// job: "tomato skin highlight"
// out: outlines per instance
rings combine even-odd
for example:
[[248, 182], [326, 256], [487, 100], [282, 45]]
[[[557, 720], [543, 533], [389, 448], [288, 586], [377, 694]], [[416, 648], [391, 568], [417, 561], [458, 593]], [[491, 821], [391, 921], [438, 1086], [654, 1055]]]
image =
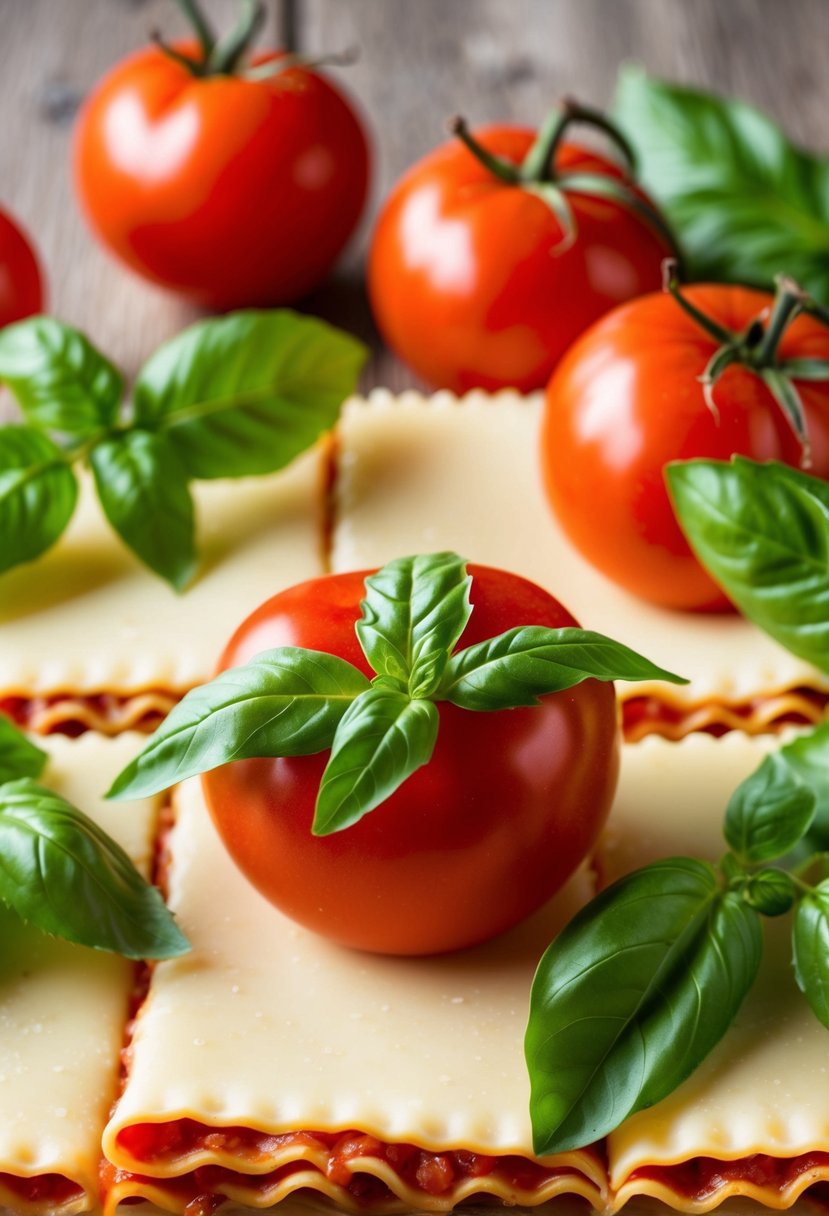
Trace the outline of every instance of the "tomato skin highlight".
[[[548, 204], [530, 190], [496, 179], [459, 140], [441, 146], [412, 167], [391, 193], [378, 219], [373, 236], [368, 267], [368, 288], [374, 317], [387, 343], [415, 372], [432, 385], [462, 392], [477, 386], [491, 391], [510, 385], [526, 392], [545, 385], [558, 359], [577, 336], [610, 307], [660, 286], [662, 259], [673, 252], [665, 238], [631, 208], [605, 198], [567, 193], [579, 235], [567, 250], [562, 244], [563, 228]], [[496, 125], [475, 132], [477, 139], [490, 151], [519, 166], [535, 139], [535, 131]], [[572, 144], [560, 146], [555, 169], [624, 178], [617, 164]]]
[[[592, 680], [544, 699], [539, 707], [477, 714], [440, 702], [440, 726], [434, 757], [378, 808], [350, 828], [323, 838], [310, 834], [315, 801], [327, 755], [239, 761], [203, 775], [202, 781], [209, 809], [232, 858], [260, 891], [283, 911], [307, 927], [348, 946], [376, 952], [417, 955], [444, 952], [480, 943], [521, 921], [556, 892], [591, 848], [610, 808], [618, 772], [618, 726], [613, 686]], [[243, 624], [220, 659], [222, 669], [245, 661], [269, 646], [298, 645], [335, 652], [371, 675], [354, 633], [366, 573], [316, 579], [269, 600]], [[547, 593], [522, 578], [471, 565], [473, 614], [459, 645], [464, 647], [520, 624], [573, 625], [573, 618]]]
[[[119, 63], [95, 88], [82, 109], [75, 132], [74, 171], [77, 194], [91, 228], [112, 253], [140, 275], [183, 294], [201, 306], [220, 309], [290, 303], [307, 293], [325, 277], [360, 218], [367, 191], [370, 155], [360, 121], [341, 93], [318, 73], [292, 65], [261, 81], [225, 75], [197, 78], [155, 48], [146, 48]], [[276, 55], [255, 55], [253, 64], [263, 64]], [[195, 55], [195, 45], [178, 44], [178, 50]]]
[[45, 293], [40, 265], [32, 243], [19, 224], [8, 212], [0, 210], [0, 327], [43, 311]]
[[[730, 602], [693, 555], [675, 516], [663, 476], [668, 461], [698, 458], [728, 460], [735, 452], [760, 461], [777, 460], [799, 468], [801, 448], [778, 405], [759, 377], [742, 366], [727, 368], [713, 390], [719, 418], [707, 407], [700, 378], [717, 345], [668, 294], [658, 293], [630, 302], [604, 317], [571, 348], [548, 384], [541, 440], [541, 457], [548, 499], [568, 538], [599, 571], [635, 595], [668, 608], [707, 611], [731, 610]], [[738, 287], [696, 284], [682, 290], [687, 299], [725, 328], [739, 332], [772, 303], [770, 294]], [[798, 384], [812, 447], [812, 474], [829, 479], [829, 382]], [[829, 358], [829, 331], [816, 320], [801, 315], [787, 328], [779, 348], [779, 361], [797, 357]]]

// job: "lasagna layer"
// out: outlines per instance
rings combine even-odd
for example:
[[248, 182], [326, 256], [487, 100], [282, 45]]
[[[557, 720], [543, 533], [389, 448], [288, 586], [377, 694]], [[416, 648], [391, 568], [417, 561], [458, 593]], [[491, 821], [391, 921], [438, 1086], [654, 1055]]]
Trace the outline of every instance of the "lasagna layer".
[[[134, 982], [134, 966], [124, 959], [54, 939], [18, 921], [12, 912], [2, 908], [0, 915], [3, 942], [0, 989], [0, 1206], [5, 1211], [34, 1216], [63, 1216], [97, 1209], [101, 1133], [116, 1092], [124, 1026]], [[102, 802], [101, 791], [134, 755], [143, 740], [133, 734], [107, 741], [90, 734], [77, 741], [54, 737], [44, 742], [50, 760], [42, 781], [93, 816], [126, 850], [144, 873], [150, 872], [157, 805], [154, 800], [119, 807]]]
[[195, 781], [177, 790], [178, 817], [169, 842], [169, 902], [194, 947], [193, 954], [155, 966], [147, 999], [136, 1020], [127, 1082], [104, 1135], [110, 1211], [128, 1194], [180, 1212], [193, 1200], [218, 1195], [265, 1207], [297, 1189], [311, 1188], [351, 1211], [366, 1206], [378, 1211], [443, 1210], [472, 1195], [492, 1195], [507, 1203], [540, 1203], [555, 1193], [582, 1196], [601, 1207], [606, 1171], [601, 1149], [589, 1148], [542, 1160], [533, 1159], [528, 1110], [529, 1086], [521, 1050], [528, 994], [537, 959], [550, 938], [594, 890], [590, 873], [579, 873], [551, 904], [510, 934], [459, 955], [414, 960], [362, 955], [324, 941], [287, 920], [255, 891], [235, 869], [218, 839]]
[[338, 433], [339, 460], [334, 491], [331, 567], [337, 571], [375, 566], [403, 553], [453, 548], [473, 560], [500, 566], [528, 577], [557, 595], [584, 627], [604, 632], [643, 652], [654, 661], [689, 678], [689, 685], [668, 691], [662, 683], [618, 684], [619, 698], [636, 702], [627, 715], [632, 740], [652, 730], [674, 737], [699, 729], [718, 731], [735, 726], [753, 732], [772, 728], [792, 716], [812, 721], [824, 711], [829, 678], [791, 655], [737, 614], [701, 615], [671, 612], [637, 600], [602, 577], [571, 547], [553, 518], [542, 489], [538, 453], [541, 398], [472, 393], [461, 400], [445, 392], [429, 398], [410, 392], [397, 397], [378, 389], [366, 400], [346, 403]]
[[[687, 1081], [663, 1101], [632, 1116], [608, 1137], [607, 1148], [612, 1210], [645, 1195], [684, 1211], [705, 1212], [732, 1197], [745, 1197], [776, 1209], [788, 1207], [808, 1188], [819, 1189], [829, 1181], [829, 1035], [797, 989], [791, 969], [790, 918], [765, 921], [765, 949], [759, 977], [724, 1039]], [[688, 854], [714, 860], [723, 854], [722, 819], [730, 793], [759, 763], [776, 742], [733, 733], [717, 739], [697, 734], [676, 745], [654, 737], [625, 750], [622, 790], [597, 856], [597, 871], [602, 885], [657, 857]]]
[[[263, 477], [193, 483], [200, 562], [193, 585], [181, 596], [143, 567], [108, 527], [88, 479], [83, 480], [77, 511], [62, 539], [42, 558], [0, 575], [0, 698], [35, 702], [42, 731], [50, 721], [68, 722], [74, 712], [89, 726], [122, 707], [130, 714], [138, 711], [129, 699], [181, 693], [210, 677], [226, 641], [245, 616], [276, 591], [323, 572], [322, 519], [327, 471], [327, 443], [322, 443], [281, 472]], [[81, 700], [71, 711], [55, 703], [67, 695]], [[96, 702], [105, 695], [113, 699], [109, 710]]]
[[5, 715], [21, 729], [39, 735], [59, 734], [76, 737], [89, 731], [108, 736], [116, 735], [128, 731], [152, 733], [181, 697], [177, 694], [160, 690], [148, 690], [144, 692], [123, 696], [107, 692], [82, 696], [69, 692], [64, 693], [56, 692], [49, 696], [27, 697], [20, 696], [0, 698], [0, 713]]

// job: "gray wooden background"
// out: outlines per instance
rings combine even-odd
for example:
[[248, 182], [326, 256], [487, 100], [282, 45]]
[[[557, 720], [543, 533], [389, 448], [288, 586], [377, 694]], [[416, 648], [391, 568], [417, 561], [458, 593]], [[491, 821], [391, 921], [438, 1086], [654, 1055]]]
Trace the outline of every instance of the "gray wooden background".
[[[375, 178], [370, 212], [332, 282], [306, 305], [369, 339], [375, 351], [364, 384], [386, 383], [396, 388], [416, 382], [376, 341], [361, 289], [361, 265], [373, 212], [393, 181], [415, 159], [444, 138], [443, 125], [449, 115], [462, 112], [472, 123], [502, 119], [536, 123], [554, 100], [568, 92], [600, 106], [611, 100], [618, 63], [632, 59], [667, 77], [737, 95], [768, 110], [798, 142], [829, 148], [829, 83], [824, 66], [829, 37], [829, 0], [294, 0], [269, 0], [271, 16], [263, 43], [293, 28], [299, 49], [311, 54], [357, 46], [361, 56], [355, 65], [332, 72], [358, 102], [374, 134]], [[86, 231], [73, 200], [69, 165], [73, 117], [83, 96], [118, 57], [143, 44], [153, 27], [175, 36], [185, 28], [173, 0], [0, 0], [0, 200], [26, 224], [39, 245], [49, 278], [51, 312], [83, 329], [131, 374], [158, 342], [196, 316], [193, 309], [127, 273], [105, 255]], [[233, 20], [236, 0], [203, 0], [219, 28]]]

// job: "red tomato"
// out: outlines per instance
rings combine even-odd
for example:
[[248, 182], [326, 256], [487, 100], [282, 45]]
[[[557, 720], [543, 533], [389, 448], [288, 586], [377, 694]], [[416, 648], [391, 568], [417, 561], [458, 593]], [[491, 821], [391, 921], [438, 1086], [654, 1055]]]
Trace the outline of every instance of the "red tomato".
[[[368, 182], [368, 150], [361, 124], [342, 94], [315, 71], [291, 65], [262, 80], [222, 74], [197, 77], [156, 48], [147, 48], [118, 64], [92, 92], [81, 112], [76, 129], [74, 163], [77, 192], [90, 225], [106, 246], [135, 271], [208, 307], [221, 309], [289, 303], [307, 293], [324, 278], [359, 220]], [[278, 58], [273, 54], [254, 57], [256, 66]], [[182, 45], [177, 50], [195, 54], [195, 46]]]
[[42, 311], [44, 299], [44, 293], [41, 273], [38, 261], [31, 244], [18, 225], [7, 212], [0, 211], [0, 327]]
[[[776, 459], [797, 467], [801, 461], [801, 447], [780, 409], [758, 375], [743, 366], [730, 366], [712, 390], [718, 417], [706, 404], [700, 379], [718, 344], [665, 292], [633, 301], [602, 318], [567, 354], [548, 385], [542, 440], [542, 459], [548, 495], [555, 512], [574, 545], [603, 573], [635, 594], [665, 607], [717, 611], [730, 607], [724, 595], [693, 555], [674, 514], [662, 472], [667, 461], [699, 457], [727, 460], [734, 452], [760, 460]], [[705, 285], [685, 288], [684, 296], [721, 326], [738, 334], [773, 305], [771, 295], [738, 287]], [[798, 384], [812, 446], [812, 473], [829, 478], [829, 381]], [[794, 357], [829, 358], [829, 332], [819, 321], [800, 315], [785, 331], [776, 355], [779, 363]]]
[[[616, 304], [659, 287], [661, 261], [671, 250], [666, 238], [634, 208], [596, 195], [565, 190], [575, 226], [576, 239], [567, 247], [562, 224], [550, 205], [530, 187], [503, 182], [458, 140], [441, 146], [415, 165], [394, 189], [377, 222], [370, 253], [367, 283], [375, 319], [386, 341], [413, 370], [431, 384], [462, 392], [476, 386], [491, 390], [513, 385], [524, 392], [543, 386], [563, 352], [584, 329]], [[482, 129], [475, 136], [488, 151], [519, 167], [535, 140], [535, 131], [499, 126]], [[554, 161], [555, 173], [580, 172], [620, 181], [624, 176], [616, 164], [574, 145], [560, 145]]]
[[[438, 739], [432, 760], [408, 779], [385, 803], [346, 830], [324, 837], [311, 836], [314, 804], [327, 755], [239, 761], [203, 775], [207, 803], [224, 841], [240, 868], [267, 898], [303, 925], [350, 946], [378, 952], [421, 954], [452, 950], [480, 942], [512, 926], [545, 902], [566, 880], [593, 844], [612, 801], [618, 765], [615, 699], [612, 685], [591, 681], [543, 699], [539, 707], [476, 714], [441, 702]], [[355, 634], [365, 573], [330, 576], [304, 583], [269, 600], [240, 627], [222, 657], [221, 668], [245, 662], [263, 649], [287, 644], [334, 652], [371, 675]], [[573, 619], [549, 594], [521, 578], [487, 568], [471, 567], [474, 612], [459, 645], [472, 644], [519, 624], [573, 625]]]

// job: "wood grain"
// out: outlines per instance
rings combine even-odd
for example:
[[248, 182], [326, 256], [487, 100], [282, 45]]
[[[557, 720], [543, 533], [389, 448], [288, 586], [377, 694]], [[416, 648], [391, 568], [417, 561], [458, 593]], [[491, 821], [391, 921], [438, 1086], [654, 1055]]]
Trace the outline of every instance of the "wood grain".
[[[361, 267], [372, 215], [393, 181], [417, 158], [443, 138], [445, 118], [460, 111], [475, 123], [504, 118], [534, 124], [556, 98], [570, 92], [600, 105], [609, 103], [619, 62], [632, 59], [665, 76], [738, 95], [769, 111], [800, 142], [826, 147], [826, 93], [819, 53], [829, 34], [829, 4], [824, 0], [567, 0], [297, 0], [271, 0], [270, 33], [294, 31], [300, 49], [311, 55], [358, 45], [362, 56], [354, 66], [331, 71], [358, 101], [374, 131], [376, 175], [369, 215], [334, 281], [304, 304], [369, 339], [375, 352], [364, 381], [401, 387], [415, 381], [377, 341], [362, 291]], [[74, 112], [85, 94], [115, 60], [144, 43], [151, 28], [180, 33], [183, 24], [171, 0], [0, 0], [0, 28], [3, 32], [0, 110], [5, 119], [0, 144], [0, 202], [13, 210], [36, 236], [50, 280], [50, 305], [55, 314], [84, 329], [131, 374], [156, 345], [195, 316], [194, 310], [119, 267], [99, 248], [78, 214], [71, 187], [71, 134]], [[233, 20], [235, 0], [204, 0], [218, 27]]]

